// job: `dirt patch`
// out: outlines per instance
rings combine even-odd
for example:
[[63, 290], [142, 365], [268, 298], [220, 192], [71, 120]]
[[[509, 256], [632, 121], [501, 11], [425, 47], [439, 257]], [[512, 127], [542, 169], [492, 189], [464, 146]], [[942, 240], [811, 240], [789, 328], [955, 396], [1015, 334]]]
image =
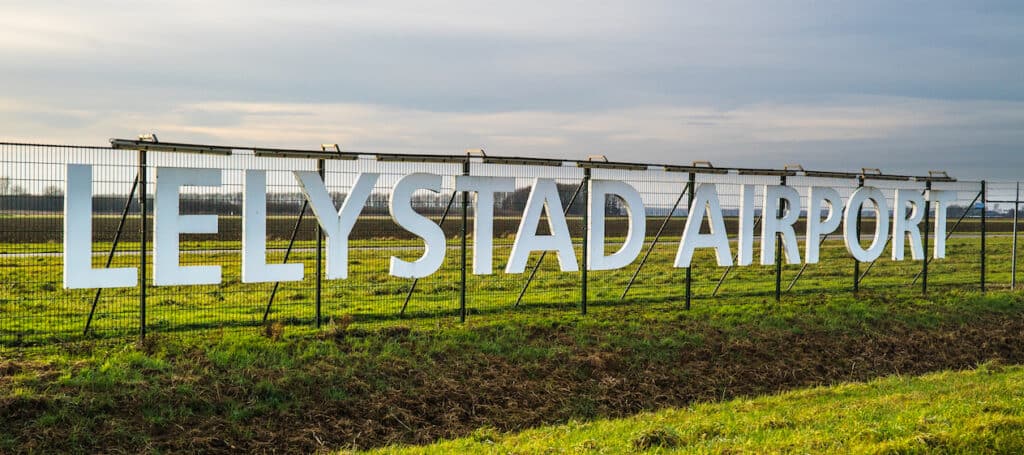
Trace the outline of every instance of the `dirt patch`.
[[[446, 364], [440, 369], [448, 374], [423, 380], [418, 390], [398, 389], [376, 393], [354, 406], [324, 408], [325, 421], [304, 420], [301, 425], [309, 431], [321, 433], [326, 445], [370, 447], [393, 443], [425, 444], [439, 439], [464, 436], [481, 427], [494, 427], [505, 432], [575, 419], [628, 416], [642, 411], [735, 397], [845, 381], [859, 381], [890, 374], [918, 374], [936, 370], [969, 368], [992, 359], [1016, 364], [1024, 361], [1024, 321], [989, 321], [993, 324], [980, 324], [929, 331], [901, 331], [860, 336], [839, 337], [827, 333], [793, 334], [755, 334], [746, 339], [725, 339], [716, 331], [706, 331], [703, 345], [678, 351], [675, 360], [666, 362], [595, 350], [577, 349], [567, 357], [524, 368], [500, 358], [489, 358], [478, 365]], [[315, 450], [310, 444], [298, 450]], [[405, 371], [415, 376], [419, 371]]]

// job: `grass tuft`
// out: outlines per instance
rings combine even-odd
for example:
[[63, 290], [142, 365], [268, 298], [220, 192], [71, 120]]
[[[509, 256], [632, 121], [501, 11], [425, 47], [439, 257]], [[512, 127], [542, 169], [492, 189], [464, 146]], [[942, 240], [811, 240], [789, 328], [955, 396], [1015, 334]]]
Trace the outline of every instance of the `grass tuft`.
[[667, 427], [659, 427], [641, 432], [633, 441], [632, 445], [635, 450], [645, 451], [654, 448], [675, 448], [683, 445], [683, 438], [673, 428]]
[[263, 336], [273, 341], [279, 341], [282, 339], [284, 331], [284, 324], [279, 321], [273, 321], [265, 324], [263, 328]]

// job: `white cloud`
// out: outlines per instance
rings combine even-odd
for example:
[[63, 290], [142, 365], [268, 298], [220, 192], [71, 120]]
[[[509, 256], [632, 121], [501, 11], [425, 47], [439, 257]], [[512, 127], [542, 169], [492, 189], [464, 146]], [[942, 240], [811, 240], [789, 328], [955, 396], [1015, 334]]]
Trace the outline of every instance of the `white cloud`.
[[[862, 97], [836, 100], [827, 104], [760, 104], [725, 110], [708, 107], [651, 106], [580, 112], [520, 111], [485, 113], [451, 113], [373, 105], [221, 102], [186, 103], [164, 112], [87, 112], [49, 107], [29, 107], [12, 100], [0, 100], [0, 115], [16, 139], [96, 144], [111, 136], [131, 137], [137, 132], [156, 131], [166, 141], [314, 148], [323, 142], [336, 142], [348, 149], [361, 152], [456, 153], [468, 147], [483, 147], [493, 154], [580, 158], [590, 153], [606, 153], [612, 160], [682, 163], [695, 159], [713, 159], [721, 165], [748, 165], [752, 160], [762, 165], [779, 166], [787, 152], [806, 154], [802, 162], [819, 167], [849, 166], [848, 154], [828, 154], [829, 143], [845, 147], [859, 143], [863, 151], [857, 158], [868, 160], [874, 155], [879, 162], [858, 161], [863, 165], [913, 165], [919, 173], [929, 166], [916, 159], [904, 164], [886, 157], [887, 150], [913, 147], [922, 150], [947, 147], [950, 143], [1018, 143], [1022, 134], [1015, 125], [1024, 124], [1024, 102], [942, 101], [900, 98]], [[67, 127], [54, 127], [57, 118], [75, 118]], [[777, 151], [778, 158], [764, 155], [765, 150]], [[678, 154], [687, 151], [685, 160]]]
[[497, 154], [580, 157], [601, 152], [619, 159], [683, 162], [709, 158], [729, 164], [776, 165], [793, 160], [820, 167], [875, 167], [974, 166], [976, 174], [1010, 175], [1021, 147], [1024, 93], [1020, 13], [1011, 6], [989, 12], [968, 4], [915, 6], [885, 2], [791, 2], [769, 5], [746, 2], [593, 2], [536, 0], [500, 3], [464, 0], [435, 2], [212, 2], [42, 1], [0, 4], [0, 140], [102, 143], [108, 137], [155, 130], [168, 140], [311, 147], [322, 142], [339, 142], [354, 150], [441, 153], [482, 146]]

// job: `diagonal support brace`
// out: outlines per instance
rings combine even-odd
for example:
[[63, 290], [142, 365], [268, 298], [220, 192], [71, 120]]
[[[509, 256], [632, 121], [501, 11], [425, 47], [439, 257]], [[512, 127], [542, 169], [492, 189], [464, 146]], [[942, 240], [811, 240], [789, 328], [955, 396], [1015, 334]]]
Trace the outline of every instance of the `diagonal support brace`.
[[[537, 262], [532, 269], [527, 281], [524, 285], [513, 306], [518, 308], [528, 288], [547, 254], [547, 251], [543, 251]], [[564, 209], [564, 214], [568, 215], [570, 209], [583, 188], [586, 184], [588, 180], [584, 179], [576, 189], [569, 200]]]
[[[718, 281], [712, 293], [712, 296], [716, 296], [722, 285], [726, 279], [728, 275], [734, 268], [734, 266], [728, 266]], [[755, 232], [762, 221], [763, 214], [756, 218], [755, 222], [752, 228]], [[738, 253], [734, 256], [733, 261], [735, 264], [738, 260]]]
[[[304, 200], [300, 210], [299, 216], [293, 228], [283, 260], [283, 264], [287, 262], [293, 249], [297, 234], [302, 222], [308, 206], [308, 200]], [[263, 321], [265, 324], [268, 319], [271, 308], [280, 285], [280, 282], [275, 282], [268, 300], [263, 317]]]
[[[403, 305], [400, 311], [399, 315], [404, 316], [413, 294], [418, 284], [419, 278], [416, 278], [412, 283], [404, 301]], [[453, 192], [440, 219], [439, 223], [442, 227], [456, 198], [458, 191], [453, 191]]]
[[[105, 264], [105, 268], [109, 268], [115, 255], [118, 244], [126, 222], [127, 215], [139, 184], [139, 176], [137, 174], [133, 182], [129, 195], [123, 208], [118, 226]], [[100, 297], [102, 292], [102, 288], [97, 289], [93, 300], [90, 309], [83, 333], [83, 335], [88, 335]]]
[[654, 248], [660, 239], [670, 220], [681, 202], [688, 192], [690, 187], [688, 182], [664, 219], [651, 243], [638, 266], [631, 277], [619, 299], [624, 300], [631, 287], [651, 254]]

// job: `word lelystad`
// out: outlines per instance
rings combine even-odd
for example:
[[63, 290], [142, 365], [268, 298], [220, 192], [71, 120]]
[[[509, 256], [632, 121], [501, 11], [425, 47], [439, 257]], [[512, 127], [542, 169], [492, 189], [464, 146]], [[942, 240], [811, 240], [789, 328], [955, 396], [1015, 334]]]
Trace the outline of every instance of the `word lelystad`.
[[[924, 252], [919, 225], [927, 200], [935, 205], [934, 258], [945, 258], [946, 209], [956, 194], [950, 191], [895, 190], [893, 210], [880, 190], [869, 185], [856, 189], [845, 202], [835, 188], [814, 186], [808, 189], [804, 261], [817, 264], [822, 236], [834, 232], [843, 222], [842, 234], [848, 253], [861, 262], [873, 261], [882, 255], [891, 226], [893, 260], [903, 260], [907, 239], [913, 260], [923, 260]], [[180, 189], [185, 186], [218, 187], [222, 182], [220, 169], [157, 167], [154, 215], [154, 286], [217, 284], [222, 280], [220, 266], [180, 266], [179, 238], [182, 233], [217, 233], [217, 215], [181, 215], [180, 210]], [[639, 191], [622, 181], [592, 179], [588, 188], [587, 270], [612, 270], [629, 266], [641, 252], [646, 234], [645, 208]], [[65, 195], [63, 284], [65, 288], [111, 288], [136, 286], [138, 278], [136, 267], [97, 269], [91, 266], [92, 166], [68, 164]], [[533, 183], [504, 273], [524, 273], [529, 255], [535, 251], [555, 251], [561, 270], [569, 273], [579, 268], [554, 179], [536, 178]], [[348, 275], [348, 238], [379, 177], [376, 173], [360, 173], [338, 210], [317, 172], [293, 171], [326, 237], [326, 279], [345, 279]], [[424, 240], [424, 252], [415, 262], [390, 257], [390, 275], [417, 279], [433, 274], [441, 267], [447, 250], [445, 234], [437, 223], [412, 209], [412, 194], [419, 190], [440, 191], [442, 175], [415, 172], [401, 177], [392, 188], [388, 212], [398, 225]], [[244, 283], [302, 281], [304, 270], [302, 263], [270, 264], [266, 263], [266, 173], [262, 170], [246, 170], [244, 177], [241, 279]], [[697, 185], [673, 266], [689, 267], [695, 249], [714, 248], [719, 266], [735, 265], [715, 184]], [[493, 214], [495, 193], [515, 191], [513, 177], [455, 176], [455, 190], [474, 193], [475, 206], [472, 272], [476, 275], [493, 273]], [[794, 225], [801, 213], [801, 197], [795, 188], [766, 184], [763, 188], [761, 239], [781, 237], [784, 257], [789, 264], [801, 263]], [[755, 185], [741, 186], [737, 262], [742, 267], [754, 261]], [[628, 235], [619, 250], [606, 256], [604, 200], [609, 194], [621, 198], [628, 217]], [[876, 218], [873, 242], [866, 249], [860, 245], [855, 219], [870, 200]], [[775, 242], [762, 241], [760, 252], [760, 264], [773, 264], [776, 257]], [[550, 235], [535, 234], [545, 211]], [[705, 220], [710, 228], [708, 233], [699, 232]]]

